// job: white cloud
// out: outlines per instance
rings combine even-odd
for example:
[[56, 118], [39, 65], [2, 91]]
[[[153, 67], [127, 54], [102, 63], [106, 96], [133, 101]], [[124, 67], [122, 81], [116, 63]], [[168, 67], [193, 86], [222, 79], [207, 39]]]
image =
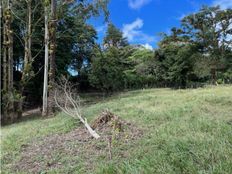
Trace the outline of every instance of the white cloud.
[[99, 33], [104, 33], [106, 31], [107, 27], [106, 23], [105, 25], [98, 26], [96, 27], [96, 31]]
[[130, 8], [135, 9], [139, 9], [145, 5], [146, 5], [150, 2], [152, 1], [150, 0], [128, 0], [128, 4]]
[[136, 35], [137, 35], [142, 32], [138, 30], [138, 29], [142, 28], [143, 24], [143, 20], [142, 20], [138, 18], [135, 21], [129, 24], [124, 24], [123, 27], [122, 32], [123, 30], [124, 37], [127, 37], [129, 41], [132, 41]]
[[232, 8], [232, 0], [214, 0], [213, 3], [214, 6], [219, 5], [220, 5], [221, 8], [224, 9]]
[[152, 36], [150, 36], [144, 33], [140, 30], [143, 26], [143, 24], [144, 24], [142, 19], [138, 18], [135, 21], [129, 24], [124, 24], [123, 27], [122, 32], [123, 30], [123, 36], [127, 38], [130, 42], [145, 42], [147, 43], [155, 41], [155, 38]]
[[153, 48], [150, 44], [146, 43], [147, 44], [142, 44], [142, 45], [145, 49], [152, 50], [153, 50]]

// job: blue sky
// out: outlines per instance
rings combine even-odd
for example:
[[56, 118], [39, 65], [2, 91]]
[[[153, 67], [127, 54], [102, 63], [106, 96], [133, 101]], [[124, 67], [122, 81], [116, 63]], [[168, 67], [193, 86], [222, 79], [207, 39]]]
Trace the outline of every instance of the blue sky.
[[[155, 47], [159, 39], [159, 33], [164, 32], [168, 33], [172, 27], [176, 26], [177, 28], [180, 24], [180, 19], [184, 16], [191, 13], [196, 12], [203, 5], [221, 5], [222, 8], [232, 8], [232, 0], [111, 0], [109, 5], [110, 17], [110, 21], [114, 23], [124, 34], [128, 39], [130, 43], [135, 44], [144, 44], [147, 48]], [[94, 25], [98, 31], [99, 43], [104, 35], [106, 30], [106, 26], [100, 18], [94, 20]]]

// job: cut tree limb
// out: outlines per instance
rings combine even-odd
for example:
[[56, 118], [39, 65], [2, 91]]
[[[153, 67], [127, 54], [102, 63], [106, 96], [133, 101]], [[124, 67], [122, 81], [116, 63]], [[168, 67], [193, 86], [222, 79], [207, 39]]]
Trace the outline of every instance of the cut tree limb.
[[[78, 96], [75, 100], [73, 97], [72, 87], [70, 83], [66, 80], [68, 79], [63, 78], [63, 84], [61, 81], [61, 84], [57, 85], [57, 90], [56, 88], [54, 98], [56, 106], [66, 114], [76, 119], [79, 119], [84, 125], [87, 129], [90, 134], [96, 139], [100, 138], [99, 134], [97, 134], [95, 130], [93, 130], [91, 126], [88, 124], [87, 119], [81, 116], [80, 103], [80, 99]], [[60, 92], [59, 96], [57, 93], [58, 90]]]

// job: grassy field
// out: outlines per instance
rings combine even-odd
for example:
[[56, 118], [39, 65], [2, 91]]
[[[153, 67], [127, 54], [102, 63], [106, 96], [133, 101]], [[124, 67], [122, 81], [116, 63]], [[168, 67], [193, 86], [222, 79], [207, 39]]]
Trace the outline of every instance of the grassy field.
[[[125, 144], [115, 145], [113, 149], [113, 159], [109, 160], [106, 156], [88, 156], [91, 160], [91, 164], [85, 164], [90, 160], [73, 155], [69, 156], [64, 154], [60, 155], [55, 154], [54, 160], [60, 161], [62, 165], [58, 168], [52, 168], [47, 171], [41, 170], [41, 173], [100, 173], [98, 174], [125, 173], [137, 174], [144, 173], [161, 173], [165, 174], [170, 173], [181, 173], [192, 174], [199, 173], [232, 174], [232, 86], [206, 87], [205, 88], [181, 90], [163, 89], [155, 89], [139, 90], [122, 93], [106, 99], [98, 103], [83, 108], [83, 113], [89, 120], [93, 120], [102, 110], [107, 108], [122, 118], [135, 124], [139, 129], [143, 130], [143, 136], [135, 141]], [[17, 173], [12, 167], [21, 159], [21, 150], [24, 145], [48, 135], [67, 132], [72, 130], [79, 125], [71, 118], [67, 117], [59, 113], [56, 117], [45, 119], [37, 118], [7, 126], [1, 128], [1, 161], [2, 173]], [[88, 165], [93, 165], [93, 168], [89, 168]], [[23, 171], [19, 171], [18, 173], [23, 173]], [[121, 155], [123, 151], [124, 155]]]

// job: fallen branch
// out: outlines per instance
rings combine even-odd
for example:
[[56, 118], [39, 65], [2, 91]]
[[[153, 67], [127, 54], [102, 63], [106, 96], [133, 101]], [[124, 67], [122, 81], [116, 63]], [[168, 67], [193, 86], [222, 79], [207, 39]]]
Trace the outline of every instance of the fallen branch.
[[69, 83], [67, 79], [63, 77], [59, 84], [57, 86], [55, 92], [54, 98], [56, 106], [66, 114], [76, 119], [79, 119], [84, 125], [87, 129], [90, 134], [96, 139], [100, 138], [100, 137], [91, 127], [88, 123], [86, 118], [82, 117], [80, 107], [81, 109], [80, 102], [80, 98], [77, 96], [78, 97], [74, 98], [73, 86]]

